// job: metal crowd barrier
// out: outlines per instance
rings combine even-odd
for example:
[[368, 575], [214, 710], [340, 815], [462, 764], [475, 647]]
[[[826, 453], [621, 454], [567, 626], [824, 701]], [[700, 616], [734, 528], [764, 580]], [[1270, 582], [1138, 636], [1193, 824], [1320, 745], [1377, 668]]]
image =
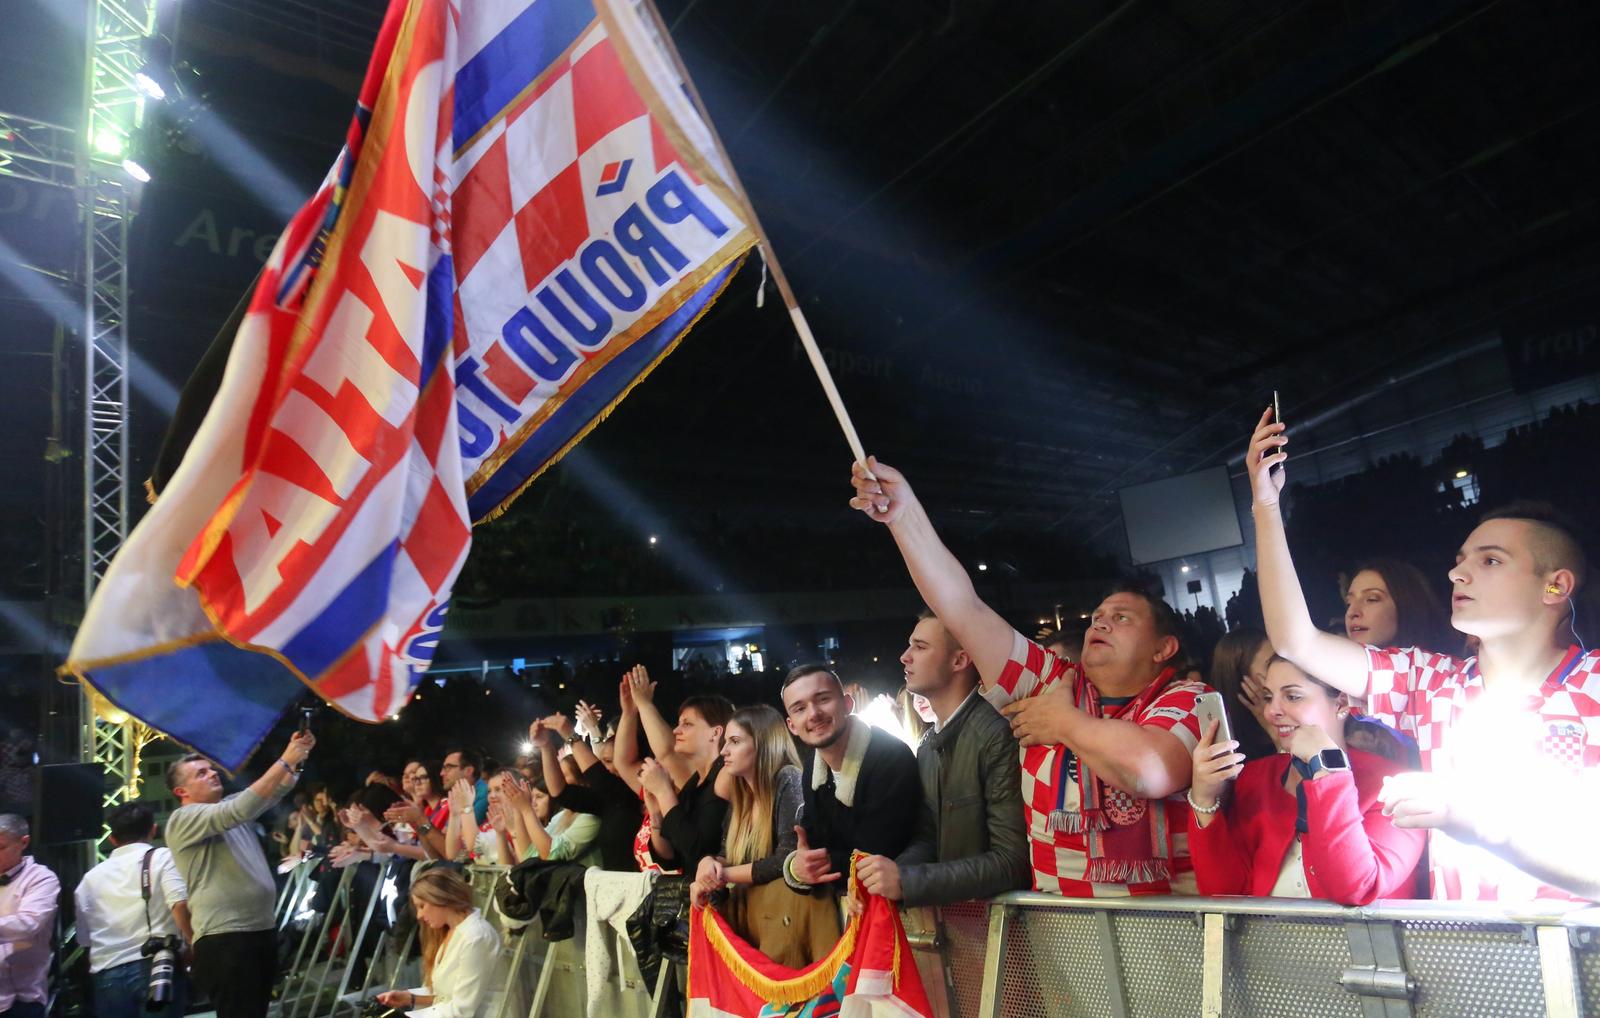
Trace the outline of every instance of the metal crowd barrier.
[[[1552, 903], [1507, 912], [1472, 903], [1396, 901], [1349, 909], [1328, 902], [1249, 898], [1072, 899], [1020, 891], [994, 899], [907, 913], [907, 929], [929, 998], [940, 1018], [1426, 1018], [1571, 1018], [1600, 1013], [1600, 910]], [[582, 916], [574, 939], [544, 942], [536, 922], [518, 925], [498, 913], [491, 890], [505, 867], [473, 867], [470, 876], [482, 913], [505, 934], [510, 975], [490, 1018], [568, 1018], [587, 1013]], [[368, 992], [407, 984], [400, 978], [411, 944], [400, 946], [387, 977], [373, 982], [381, 946], [353, 993], [353, 966], [373, 908], [351, 919], [348, 870], [330, 911], [307, 928], [280, 1000], [279, 1018], [331, 1018], [347, 1008], [353, 1014]], [[628, 944], [621, 942], [598, 1014], [604, 1018], [660, 1018], [669, 1013], [676, 973], [665, 963], [655, 985], [646, 987]], [[352, 924], [359, 924], [342, 956], [336, 947]], [[335, 994], [322, 996], [342, 962]]]
[[1246, 898], [1067, 899], [1031, 891], [944, 908], [932, 933], [913, 942], [926, 987], [940, 1012], [961, 1018], [1129, 1018], [1196, 1015], [1205, 1018], [1462, 1018], [1481, 1014], [1502, 1018], [1577, 1018], [1600, 1010], [1600, 910], [1549, 903], [1522, 911], [1486, 909], [1480, 904], [1396, 900], [1353, 909], [1322, 901]]
[[[359, 1013], [363, 1001], [379, 991], [418, 984], [414, 928], [399, 945], [373, 922], [387, 870], [381, 875], [364, 908], [355, 908], [351, 888], [357, 868], [342, 870], [328, 909], [321, 913], [308, 913], [315, 863], [303, 863], [291, 873], [277, 900], [280, 937], [299, 919], [306, 924], [295, 939], [294, 955], [281, 981], [273, 1012], [276, 1018], [332, 1018]], [[502, 935], [507, 953], [505, 987], [493, 1002], [487, 1018], [569, 1018], [587, 1013], [587, 976], [584, 953], [584, 916], [578, 915], [576, 937], [550, 943], [542, 938], [537, 920], [523, 924], [509, 919], [498, 910], [493, 888], [510, 868], [496, 865], [476, 865], [466, 870], [475, 906]], [[646, 985], [627, 942], [619, 942], [602, 998], [604, 1018], [663, 1018], [675, 981], [675, 968], [664, 962], [654, 985]], [[361, 951], [369, 936], [377, 937], [363, 975], [355, 978]], [[392, 945], [389, 963], [379, 975], [380, 961]]]

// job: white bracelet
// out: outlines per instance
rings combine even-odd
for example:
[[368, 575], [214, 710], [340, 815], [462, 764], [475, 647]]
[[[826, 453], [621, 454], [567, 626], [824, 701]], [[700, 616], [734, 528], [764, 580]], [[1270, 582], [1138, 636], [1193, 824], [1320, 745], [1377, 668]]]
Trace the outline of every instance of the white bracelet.
[[1202, 815], [1208, 816], [1216, 813], [1220, 808], [1221, 803], [1220, 798], [1208, 808], [1200, 805], [1193, 799], [1192, 788], [1185, 791], [1185, 795], [1186, 799], [1192, 810]]

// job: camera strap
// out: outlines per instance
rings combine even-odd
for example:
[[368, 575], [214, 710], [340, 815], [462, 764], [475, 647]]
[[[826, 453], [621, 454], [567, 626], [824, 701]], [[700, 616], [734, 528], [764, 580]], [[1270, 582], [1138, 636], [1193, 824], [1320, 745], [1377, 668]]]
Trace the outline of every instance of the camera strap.
[[144, 910], [147, 926], [147, 937], [153, 936], [153, 927], [151, 922], [149, 908], [152, 895], [150, 867], [154, 848], [148, 848], [141, 861], [140, 876], [141, 893], [144, 904]]

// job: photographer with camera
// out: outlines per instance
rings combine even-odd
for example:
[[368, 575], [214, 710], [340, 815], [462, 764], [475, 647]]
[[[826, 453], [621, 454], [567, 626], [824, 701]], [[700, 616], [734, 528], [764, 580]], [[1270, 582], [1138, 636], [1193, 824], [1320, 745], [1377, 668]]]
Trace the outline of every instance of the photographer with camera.
[[167, 841], [188, 889], [194, 928], [194, 981], [209, 994], [218, 1018], [265, 1018], [276, 973], [275, 881], [252, 823], [292, 788], [315, 743], [314, 735], [304, 728], [292, 738], [284, 752], [245, 791], [223, 798], [221, 776], [211, 761], [192, 753], [169, 766], [166, 784], [182, 805], [167, 818]]
[[126, 803], [115, 808], [105, 817], [114, 851], [84, 876], [75, 891], [76, 921], [79, 943], [88, 949], [93, 986], [94, 1013], [100, 1018], [136, 1018], [143, 1010], [154, 1015], [182, 1016], [188, 982], [177, 957], [192, 938], [187, 890], [169, 849], [151, 846], [157, 830], [151, 808], [139, 803]]

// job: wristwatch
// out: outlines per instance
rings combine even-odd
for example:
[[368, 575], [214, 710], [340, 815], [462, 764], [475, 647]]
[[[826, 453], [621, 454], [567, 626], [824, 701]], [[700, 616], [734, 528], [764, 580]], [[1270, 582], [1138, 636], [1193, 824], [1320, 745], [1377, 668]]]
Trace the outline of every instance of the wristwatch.
[[1325, 771], [1341, 771], [1350, 769], [1348, 759], [1344, 751], [1337, 748], [1328, 748], [1321, 751], [1307, 762], [1312, 778]]
[[565, 740], [566, 745], [571, 746], [581, 741], [584, 741], [584, 736], [575, 730], [572, 735], [568, 736]]
[[427, 819], [423, 819], [416, 827], [419, 836], [427, 834], [435, 829], [431, 823]]

